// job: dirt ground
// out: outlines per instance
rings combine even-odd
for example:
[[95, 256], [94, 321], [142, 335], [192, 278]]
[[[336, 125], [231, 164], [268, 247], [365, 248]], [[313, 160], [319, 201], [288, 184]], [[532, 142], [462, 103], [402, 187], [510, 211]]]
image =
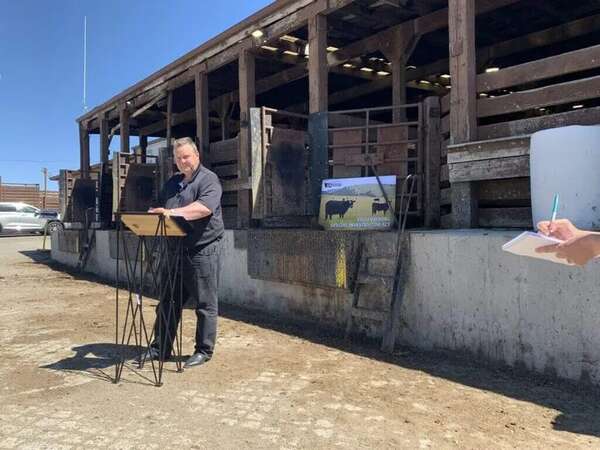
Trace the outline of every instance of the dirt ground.
[[[321, 448], [600, 448], [600, 397], [591, 389], [576, 389], [568, 384], [501, 369], [490, 369], [465, 360], [404, 350], [388, 358], [371, 347], [347, 343], [336, 334], [328, 334], [308, 324], [291, 324], [280, 319], [223, 306], [215, 357], [208, 364], [176, 374], [173, 363], [166, 363], [165, 384], [158, 389], [126, 367], [119, 385], [109, 381], [114, 374], [114, 288], [100, 281], [69, 274], [50, 262], [48, 254], [35, 250], [42, 245], [39, 237], [2, 237], [0, 247], [0, 448], [186, 448], [207, 449], [272, 448], [276, 449]], [[184, 311], [184, 354], [193, 350], [192, 333], [195, 321], [192, 311]], [[148, 317], [153, 318], [152, 308], [147, 309]]]

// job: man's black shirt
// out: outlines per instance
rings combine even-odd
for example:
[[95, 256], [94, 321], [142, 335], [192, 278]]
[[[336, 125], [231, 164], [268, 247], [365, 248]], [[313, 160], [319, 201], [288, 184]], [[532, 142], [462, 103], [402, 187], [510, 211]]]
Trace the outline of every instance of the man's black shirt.
[[224, 233], [224, 227], [221, 206], [222, 188], [217, 175], [200, 164], [188, 182], [184, 181], [184, 176], [181, 172], [176, 174], [168, 180], [161, 194], [161, 205], [167, 209], [183, 207], [197, 201], [212, 211], [212, 215], [189, 222], [193, 229], [185, 239], [185, 245], [191, 248], [208, 244], [222, 237]]

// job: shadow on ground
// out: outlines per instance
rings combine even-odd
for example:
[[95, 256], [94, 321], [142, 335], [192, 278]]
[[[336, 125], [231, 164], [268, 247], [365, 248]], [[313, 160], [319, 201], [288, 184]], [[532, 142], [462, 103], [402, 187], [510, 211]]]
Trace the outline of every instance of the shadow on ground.
[[[553, 428], [557, 430], [600, 437], [600, 396], [593, 386], [580, 385], [539, 375], [526, 371], [503, 366], [488, 365], [471, 357], [445, 353], [422, 352], [416, 349], [404, 348], [393, 356], [378, 351], [378, 342], [354, 341], [350, 342], [344, 339], [340, 330], [329, 330], [316, 323], [303, 321], [294, 321], [286, 317], [280, 317], [254, 310], [249, 310], [222, 303], [220, 307], [220, 315], [232, 320], [248, 323], [305, 339], [312, 342], [413, 370], [422, 371], [431, 375], [478, 389], [490, 391], [519, 400], [533, 403], [560, 411], [559, 415], [552, 422]], [[44, 367], [57, 370], [73, 370], [86, 371], [100, 367], [106, 368], [115, 362], [109, 356], [115, 352], [115, 344], [91, 344], [73, 348], [77, 355]], [[37, 263], [45, 264], [53, 269], [68, 273], [77, 279], [106, 283], [93, 275], [80, 273], [52, 261], [47, 254], [34, 251], [21, 252]], [[86, 356], [93, 355], [91, 359]]]
[[[145, 348], [135, 345], [119, 345], [112, 343], [94, 343], [74, 347], [70, 350], [75, 351], [75, 355], [41, 367], [41, 368], [65, 372], [76, 372], [80, 374], [105, 381], [114, 382], [116, 364], [120, 361], [124, 362], [124, 367], [138, 375], [141, 381], [155, 384], [154, 374], [158, 372], [158, 362], [145, 361], [143, 369], [139, 367], [138, 358]], [[185, 361], [189, 355], [185, 355], [177, 358], [181, 362]], [[168, 362], [175, 362], [176, 358], [169, 358]]]

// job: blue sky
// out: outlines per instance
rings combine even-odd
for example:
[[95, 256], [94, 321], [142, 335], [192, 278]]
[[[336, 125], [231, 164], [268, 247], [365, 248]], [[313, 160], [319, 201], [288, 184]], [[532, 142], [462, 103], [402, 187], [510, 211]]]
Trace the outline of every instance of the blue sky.
[[[83, 21], [87, 15], [87, 105], [91, 109], [270, 3], [270, 0], [101, 0], [0, 0], [0, 176], [3, 182], [43, 183], [41, 169], [46, 166], [52, 176], [61, 168], [79, 168], [78, 135], [75, 119], [83, 113]], [[92, 151], [92, 163], [98, 159], [97, 151]], [[112, 139], [111, 148], [118, 146], [118, 139]], [[50, 183], [49, 188], [57, 189], [56, 183]]]

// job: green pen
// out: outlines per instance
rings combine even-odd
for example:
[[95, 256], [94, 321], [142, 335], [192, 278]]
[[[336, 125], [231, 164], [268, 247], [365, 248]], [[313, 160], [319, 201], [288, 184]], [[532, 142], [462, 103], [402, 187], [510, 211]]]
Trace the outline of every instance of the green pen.
[[558, 208], [559, 198], [559, 194], [557, 193], [554, 195], [552, 213], [550, 223], [549, 227], [550, 226], [551, 226], [553, 221], [557, 220], [556, 219]]

